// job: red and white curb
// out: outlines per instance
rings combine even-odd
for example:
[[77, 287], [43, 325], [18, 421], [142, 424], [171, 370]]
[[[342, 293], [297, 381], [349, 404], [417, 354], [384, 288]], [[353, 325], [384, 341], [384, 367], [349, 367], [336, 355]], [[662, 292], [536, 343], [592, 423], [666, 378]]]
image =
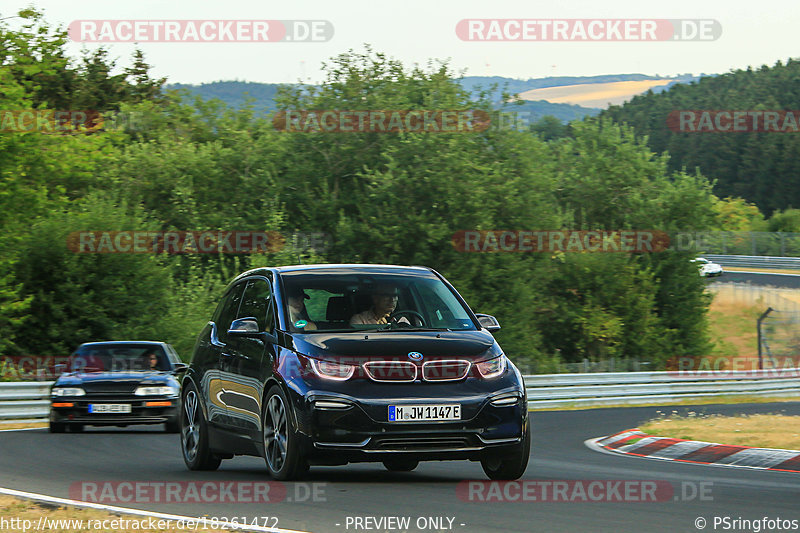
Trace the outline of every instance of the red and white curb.
[[800, 451], [730, 445], [663, 437], [651, 436], [635, 428], [586, 442], [592, 446], [604, 451], [641, 457], [682, 462], [688, 463], [750, 468], [789, 472], [800, 472]]

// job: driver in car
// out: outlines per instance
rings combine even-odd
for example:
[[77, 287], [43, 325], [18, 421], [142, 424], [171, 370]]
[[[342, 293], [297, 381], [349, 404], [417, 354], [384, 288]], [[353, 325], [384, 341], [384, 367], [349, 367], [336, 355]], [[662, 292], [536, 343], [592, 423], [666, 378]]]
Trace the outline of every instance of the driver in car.
[[[372, 304], [370, 308], [363, 312], [355, 314], [349, 321], [350, 325], [389, 324], [391, 314], [395, 311], [399, 297], [399, 291], [397, 287], [390, 285], [377, 285], [371, 294]], [[410, 325], [410, 322], [404, 317], [402, 317], [395, 322]]]

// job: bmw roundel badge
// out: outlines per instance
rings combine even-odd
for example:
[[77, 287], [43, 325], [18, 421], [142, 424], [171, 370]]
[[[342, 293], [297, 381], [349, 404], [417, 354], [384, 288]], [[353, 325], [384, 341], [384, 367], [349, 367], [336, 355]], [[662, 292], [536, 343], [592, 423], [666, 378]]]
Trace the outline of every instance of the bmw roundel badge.
[[422, 354], [418, 352], [411, 352], [407, 354], [409, 355], [408, 356], [411, 360], [418, 361], [423, 359], [423, 354]]

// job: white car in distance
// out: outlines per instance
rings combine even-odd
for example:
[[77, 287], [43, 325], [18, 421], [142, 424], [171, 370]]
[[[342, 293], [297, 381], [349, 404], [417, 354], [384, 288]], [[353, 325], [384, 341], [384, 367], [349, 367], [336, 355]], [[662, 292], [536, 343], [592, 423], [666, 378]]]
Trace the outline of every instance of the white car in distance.
[[702, 277], [708, 277], [719, 276], [723, 274], [723, 269], [721, 265], [701, 257], [692, 260], [692, 262], [699, 266], [699, 272]]

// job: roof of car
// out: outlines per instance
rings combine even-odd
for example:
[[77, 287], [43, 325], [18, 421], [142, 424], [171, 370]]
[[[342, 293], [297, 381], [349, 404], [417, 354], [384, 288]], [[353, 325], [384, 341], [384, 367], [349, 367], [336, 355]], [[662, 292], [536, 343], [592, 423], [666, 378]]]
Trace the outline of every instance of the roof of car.
[[352, 269], [403, 272], [425, 272], [429, 273], [434, 272], [429, 267], [419, 266], [409, 266], [376, 264], [311, 264], [307, 265], [292, 265], [272, 267], [261, 267], [249, 270], [238, 275], [231, 283], [232, 284], [248, 276], [260, 274], [267, 275], [272, 271], [280, 274], [284, 274], [302, 272], [308, 272], [327, 269], [331, 270], [342, 269]]
[[140, 341], [101, 341], [89, 342], [81, 344], [81, 346], [102, 345], [117, 345], [130, 344], [153, 345], [163, 345], [167, 343], [159, 341]]
[[310, 265], [295, 265], [275, 267], [274, 270], [281, 272], [285, 272], [307, 270], [327, 269], [348, 268], [371, 269], [387, 269], [408, 270], [429, 271], [428, 267], [418, 266], [408, 266], [377, 264], [312, 264]]

